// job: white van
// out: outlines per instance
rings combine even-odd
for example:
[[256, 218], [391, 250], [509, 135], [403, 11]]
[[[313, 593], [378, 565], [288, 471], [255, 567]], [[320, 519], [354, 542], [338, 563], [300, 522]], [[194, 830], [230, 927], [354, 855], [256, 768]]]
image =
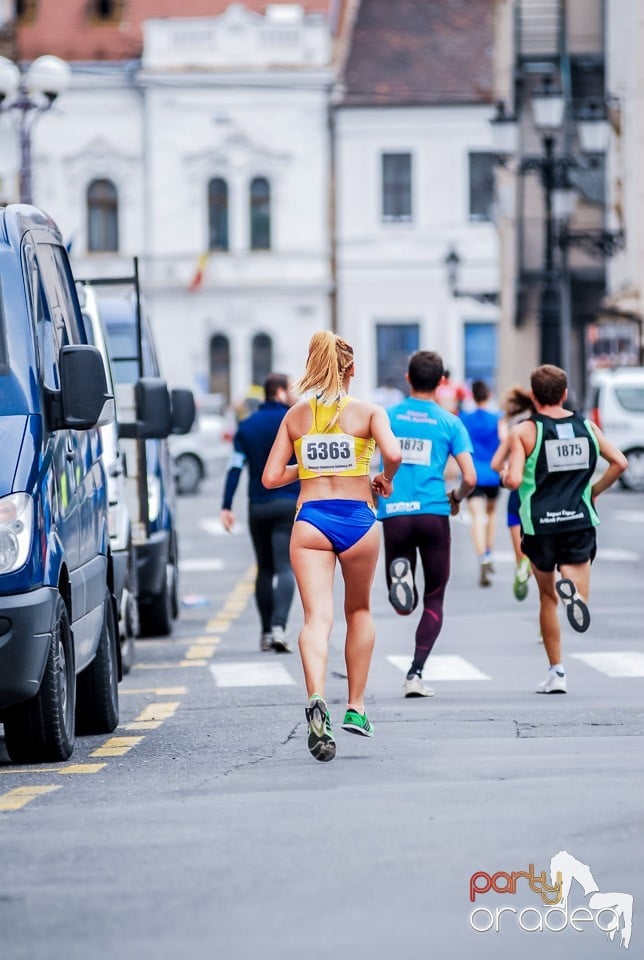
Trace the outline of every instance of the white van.
[[[128, 673], [134, 661], [135, 653], [135, 639], [140, 633], [137, 599], [137, 579], [136, 560], [131, 541], [130, 514], [126, 500], [124, 466], [119, 440], [119, 423], [115, 420], [101, 428], [102, 456], [107, 478], [109, 505], [109, 531], [114, 571], [114, 590], [119, 612], [119, 628], [123, 673]], [[87, 340], [98, 348], [103, 358], [110, 391], [114, 394], [114, 386], [109, 355], [93, 288], [89, 284], [78, 283], [77, 288]]]
[[603, 432], [608, 440], [616, 445], [628, 458], [628, 467], [619, 480], [626, 489], [644, 492], [644, 367], [626, 367], [612, 370], [604, 370], [593, 372], [591, 379], [590, 408], [589, 417]]

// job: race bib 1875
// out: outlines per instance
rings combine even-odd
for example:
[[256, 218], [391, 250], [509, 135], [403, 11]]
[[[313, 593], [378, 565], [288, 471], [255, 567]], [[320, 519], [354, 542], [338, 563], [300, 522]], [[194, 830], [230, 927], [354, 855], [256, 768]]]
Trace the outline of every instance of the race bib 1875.
[[431, 451], [432, 445], [431, 440], [408, 437], [398, 437], [402, 452], [403, 463], [418, 465], [429, 466], [431, 461]]
[[588, 469], [589, 465], [589, 437], [574, 437], [570, 439], [549, 439], [545, 441], [545, 446], [548, 472]]
[[336, 473], [356, 468], [356, 458], [355, 439], [352, 435], [338, 434], [309, 434], [302, 437], [301, 455], [303, 468], [316, 472]]

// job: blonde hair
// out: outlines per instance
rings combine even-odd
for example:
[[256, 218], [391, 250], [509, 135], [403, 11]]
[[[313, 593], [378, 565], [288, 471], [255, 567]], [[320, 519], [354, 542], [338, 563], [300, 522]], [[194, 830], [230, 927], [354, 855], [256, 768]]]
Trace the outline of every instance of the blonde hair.
[[347, 342], [331, 331], [321, 331], [314, 334], [310, 341], [306, 367], [303, 375], [292, 387], [297, 394], [303, 394], [313, 389], [323, 404], [332, 404], [338, 400], [344, 386], [345, 375], [354, 362], [353, 349]]

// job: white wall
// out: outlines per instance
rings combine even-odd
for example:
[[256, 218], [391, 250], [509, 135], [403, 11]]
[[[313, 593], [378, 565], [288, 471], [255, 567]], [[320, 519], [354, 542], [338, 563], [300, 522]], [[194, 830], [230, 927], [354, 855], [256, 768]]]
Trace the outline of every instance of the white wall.
[[[454, 107], [372, 108], [340, 108], [336, 115], [337, 143], [337, 207], [339, 330], [355, 347], [358, 360], [356, 391], [367, 396], [376, 386], [375, 323], [382, 319], [421, 323], [421, 348], [438, 350], [455, 378], [463, 378], [463, 326], [465, 321], [497, 321], [498, 309], [469, 299], [452, 299], [447, 288], [444, 258], [452, 244], [457, 248], [462, 260], [459, 288], [477, 291], [498, 291], [498, 242], [494, 224], [469, 221], [468, 152], [491, 150], [490, 109], [486, 107]], [[412, 152], [413, 218], [411, 223], [381, 221], [381, 154], [385, 152]]]

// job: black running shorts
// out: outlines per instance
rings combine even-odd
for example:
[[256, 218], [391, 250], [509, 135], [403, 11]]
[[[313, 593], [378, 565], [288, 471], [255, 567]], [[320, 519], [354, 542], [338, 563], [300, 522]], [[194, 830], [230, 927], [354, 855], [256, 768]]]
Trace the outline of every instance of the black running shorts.
[[581, 530], [540, 535], [522, 535], [521, 542], [523, 551], [538, 570], [545, 572], [551, 572], [556, 568], [570, 564], [574, 565], [581, 564], [594, 560], [596, 553], [596, 529], [592, 527]]
[[471, 499], [477, 497], [482, 497], [488, 500], [493, 501], [498, 498], [500, 491], [499, 485], [477, 485], [468, 496], [467, 499]]

